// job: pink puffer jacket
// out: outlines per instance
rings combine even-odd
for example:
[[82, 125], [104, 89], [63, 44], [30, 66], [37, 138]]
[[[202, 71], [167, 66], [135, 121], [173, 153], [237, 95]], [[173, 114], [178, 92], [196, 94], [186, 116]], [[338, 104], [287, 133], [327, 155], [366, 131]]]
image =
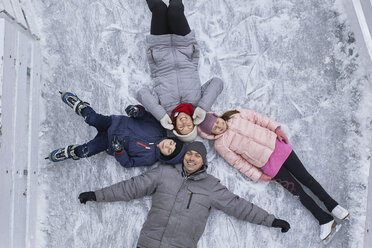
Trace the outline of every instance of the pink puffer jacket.
[[217, 135], [209, 135], [203, 132], [198, 127], [198, 133], [201, 137], [212, 140], [215, 140], [214, 146], [216, 150], [228, 163], [236, 168], [254, 181], [258, 180], [263, 173], [258, 169], [264, 166], [273, 152], [275, 147], [275, 143], [277, 136], [275, 133], [275, 129], [280, 125], [266, 116], [262, 115], [251, 110], [241, 109], [237, 110], [241, 113], [232, 115], [231, 117], [227, 122], [227, 129], [223, 134]]

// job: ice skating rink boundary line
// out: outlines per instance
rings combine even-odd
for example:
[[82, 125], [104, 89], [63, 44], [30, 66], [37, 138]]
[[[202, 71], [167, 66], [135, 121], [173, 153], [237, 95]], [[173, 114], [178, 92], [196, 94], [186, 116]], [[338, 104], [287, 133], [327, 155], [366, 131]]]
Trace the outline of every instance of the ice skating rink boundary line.
[[370, 168], [369, 173], [370, 173], [369, 177], [368, 190], [367, 211], [366, 218], [365, 239], [364, 240], [364, 248], [367, 248], [372, 247], [372, 189], [372, 180], [371, 173], [372, 159], [370, 162]]
[[353, 5], [358, 21], [360, 27], [362, 32], [363, 38], [365, 42], [371, 61], [372, 59], [372, 40], [371, 36], [372, 26], [372, 5], [371, 0], [352, 0]]

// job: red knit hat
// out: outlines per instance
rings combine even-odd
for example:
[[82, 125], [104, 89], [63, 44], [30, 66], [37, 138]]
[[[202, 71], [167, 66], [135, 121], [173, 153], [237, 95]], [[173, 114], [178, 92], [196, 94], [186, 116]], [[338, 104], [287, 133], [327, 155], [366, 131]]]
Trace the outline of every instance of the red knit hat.
[[171, 118], [171, 119], [174, 125], [175, 125], [175, 122], [176, 118], [180, 112], [183, 112], [191, 116], [191, 118], [194, 112], [194, 109], [192, 105], [187, 103], [183, 103], [179, 105], [172, 111]]

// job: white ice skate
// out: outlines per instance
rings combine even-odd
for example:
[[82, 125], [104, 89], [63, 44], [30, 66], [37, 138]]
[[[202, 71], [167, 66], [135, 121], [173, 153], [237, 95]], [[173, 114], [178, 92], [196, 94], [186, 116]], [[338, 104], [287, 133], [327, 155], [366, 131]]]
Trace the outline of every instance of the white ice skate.
[[333, 238], [338, 231], [339, 231], [342, 226], [341, 224], [337, 224], [335, 220], [330, 221], [330, 222], [320, 225], [320, 237], [324, 244], [328, 244]]
[[341, 220], [342, 220], [346, 219], [349, 215], [349, 212], [345, 209], [339, 205], [338, 205], [331, 211], [332, 215]]

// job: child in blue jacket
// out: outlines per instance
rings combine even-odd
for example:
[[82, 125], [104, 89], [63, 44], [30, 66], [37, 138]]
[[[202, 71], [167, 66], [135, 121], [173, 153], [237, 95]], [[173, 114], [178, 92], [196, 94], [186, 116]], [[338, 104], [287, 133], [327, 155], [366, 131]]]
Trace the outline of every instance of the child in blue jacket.
[[155, 118], [140, 105], [129, 105], [125, 110], [128, 116], [120, 115], [115, 115], [107, 116], [96, 113], [89, 105], [89, 103], [81, 101], [76, 95], [70, 92], [60, 92], [62, 96], [62, 100], [69, 106], [79, 115], [84, 117], [86, 123], [96, 128], [98, 132], [94, 139], [82, 145], [71, 145], [52, 151], [47, 158], [54, 162], [58, 162], [71, 158], [75, 160], [85, 157], [89, 157], [104, 151], [113, 156], [123, 167], [150, 166], [159, 160], [165, 163], [172, 164], [180, 163], [186, 150], [185, 144], [173, 137], [167, 139], [166, 131]]

